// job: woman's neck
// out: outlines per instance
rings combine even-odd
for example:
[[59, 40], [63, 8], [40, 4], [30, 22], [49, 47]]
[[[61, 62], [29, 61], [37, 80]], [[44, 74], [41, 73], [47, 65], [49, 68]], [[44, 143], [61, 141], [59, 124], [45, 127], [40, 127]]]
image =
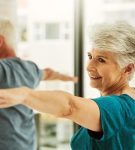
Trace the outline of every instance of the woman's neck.
[[122, 84], [115, 85], [114, 87], [109, 87], [108, 89], [101, 91], [101, 95], [103, 96], [110, 95], [117, 95], [126, 94], [127, 90], [128, 92], [130, 88], [128, 84], [126, 83]]

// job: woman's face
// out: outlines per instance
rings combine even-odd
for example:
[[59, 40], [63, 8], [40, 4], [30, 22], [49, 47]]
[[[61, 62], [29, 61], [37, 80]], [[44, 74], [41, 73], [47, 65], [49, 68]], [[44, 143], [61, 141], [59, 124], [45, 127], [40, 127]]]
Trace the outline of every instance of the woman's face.
[[90, 85], [95, 88], [99, 89], [101, 91], [106, 91], [113, 88], [115, 89], [119, 83], [123, 82], [123, 71], [119, 66], [116, 61], [116, 54], [113, 53], [108, 51], [103, 51], [94, 49], [88, 53], [88, 57], [89, 59], [87, 68], [88, 74], [90, 78]]

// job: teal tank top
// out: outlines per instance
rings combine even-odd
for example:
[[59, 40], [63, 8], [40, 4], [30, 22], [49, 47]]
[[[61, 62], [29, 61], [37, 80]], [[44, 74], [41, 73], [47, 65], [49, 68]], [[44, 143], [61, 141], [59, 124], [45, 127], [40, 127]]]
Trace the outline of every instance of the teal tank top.
[[72, 150], [135, 150], [135, 100], [126, 94], [123, 94], [119, 96], [116, 95], [100, 97], [95, 99], [93, 99], [97, 104], [100, 110], [100, 117], [102, 129], [101, 133], [94, 132], [82, 127], [79, 130], [72, 138], [71, 142], [71, 146]]

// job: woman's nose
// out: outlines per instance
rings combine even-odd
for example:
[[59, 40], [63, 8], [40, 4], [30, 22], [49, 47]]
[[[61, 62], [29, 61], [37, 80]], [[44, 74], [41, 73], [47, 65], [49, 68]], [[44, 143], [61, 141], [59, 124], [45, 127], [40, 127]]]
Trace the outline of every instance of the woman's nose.
[[94, 61], [95, 60], [89, 60], [87, 65], [87, 69], [86, 67], [87, 71], [92, 71], [96, 70], [96, 65]]

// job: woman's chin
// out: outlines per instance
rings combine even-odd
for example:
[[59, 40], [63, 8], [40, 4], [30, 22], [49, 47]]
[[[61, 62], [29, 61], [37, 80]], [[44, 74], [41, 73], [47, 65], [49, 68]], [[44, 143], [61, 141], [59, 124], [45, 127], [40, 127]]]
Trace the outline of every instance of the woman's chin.
[[95, 84], [90, 82], [89, 86], [90, 84], [90, 87], [98, 89], [102, 88], [97, 84]]

